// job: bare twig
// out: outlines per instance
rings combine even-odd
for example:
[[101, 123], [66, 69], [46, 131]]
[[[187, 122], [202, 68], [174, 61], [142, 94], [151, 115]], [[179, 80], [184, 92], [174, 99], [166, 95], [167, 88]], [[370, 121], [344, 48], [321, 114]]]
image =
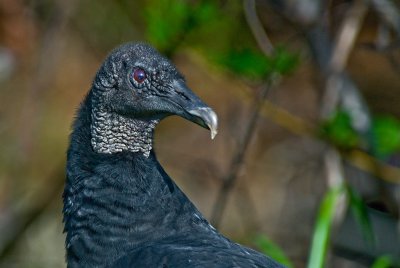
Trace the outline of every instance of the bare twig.
[[331, 71], [336, 73], [341, 72], [344, 68], [346, 64], [355, 41], [367, 11], [367, 6], [364, 0], [358, 0], [354, 2], [352, 7], [348, 10], [343, 22], [340, 27], [337, 37], [335, 41], [330, 63], [330, 67]]
[[[338, 188], [342, 187], [345, 183], [344, 176], [344, 172], [341, 155], [333, 148], [328, 148], [324, 156], [324, 158], [328, 188]], [[339, 199], [336, 207], [333, 221], [336, 224], [340, 223], [344, 218], [347, 207], [347, 198], [345, 194], [342, 194]]]
[[399, 38], [400, 36], [400, 13], [399, 9], [395, 3], [395, 1], [385, 0], [371, 0], [371, 5], [374, 10], [379, 14], [382, 20], [383, 21], [389, 26], [394, 29], [394, 30]]
[[217, 195], [217, 200], [214, 207], [212, 212], [211, 221], [217, 228], [220, 223], [222, 218], [223, 213], [225, 209], [228, 197], [238, 177], [239, 171], [243, 164], [249, 143], [254, 135], [256, 126], [260, 115], [260, 111], [262, 107], [268, 92], [272, 85], [273, 81], [271, 79], [262, 89], [260, 95], [256, 98], [254, 108], [251, 115], [242, 140], [231, 162], [229, 172], [224, 181], [222, 186], [219, 191]]
[[274, 48], [273, 47], [260, 21], [257, 15], [257, 13], [255, 5], [255, 0], [244, 0], [243, 3], [245, 15], [245, 17], [250, 28], [256, 40], [259, 47], [265, 55], [270, 56], [272, 53]]
[[[303, 137], [307, 137], [323, 141], [320, 135], [320, 131], [317, 124], [308, 121], [294, 114], [266, 99], [263, 103], [263, 107], [260, 111], [260, 116], [267, 118], [274, 123], [296, 135]], [[400, 168], [385, 163], [377, 159], [365, 152], [355, 148], [347, 152], [348, 153], [340, 152], [343, 158], [352, 165], [382, 180], [393, 183], [400, 184]], [[231, 91], [235, 99], [243, 103], [249, 107], [253, 104], [253, 99], [249, 93], [250, 91], [248, 86], [240, 82], [238, 87], [232, 87]], [[200, 66], [205, 64], [197, 58], [193, 58]], [[310, 40], [313, 45], [317, 45], [317, 38]], [[320, 69], [324, 69], [324, 66], [320, 65]], [[319, 54], [314, 57], [320, 57]], [[326, 40], [321, 43], [328, 42]], [[318, 33], [317, 36], [321, 36]]]
[[370, 130], [370, 126], [371, 122], [368, 107], [362, 97], [357, 87], [346, 73], [345, 68], [350, 54], [353, 48], [357, 36], [360, 30], [368, 8], [367, 3], [363, 0], [356, 0], [347, 12], [345, 17], [337, 33], [327, 68], [325, 91], [322, 100], [320, 115], [322, 119], [326, 119], [330, 118], [339, 105], [349, 114], [352, 120], [352, 125], [357, 132], [363, 135], [367, 135]]
[[[262, 108], [268, 92], [272, 85], [276, 80], [277, 76], [271, 76], [262, 88], [259, 96], [255, 99], [254, 108], [251, 115], [242, 140], [240, 142], [237, 150], [232, 159], [228, 174], [223, 181], [224, 181], [217, 195], [217, 198], [212, 212], [211, 221], [217, 228], [220, 223], [227, 203], [229, 194], [233, 188], [238, 177], [239, 171], [243, 164], [248, 145], [252, 138], [260, 115], [260, 112]], [[255, 0], [244, 0], [243, 3], [246, 19], [261, 51], [267, 56], [271, 56], [274, 49], [257, 15], [255, 4]]]

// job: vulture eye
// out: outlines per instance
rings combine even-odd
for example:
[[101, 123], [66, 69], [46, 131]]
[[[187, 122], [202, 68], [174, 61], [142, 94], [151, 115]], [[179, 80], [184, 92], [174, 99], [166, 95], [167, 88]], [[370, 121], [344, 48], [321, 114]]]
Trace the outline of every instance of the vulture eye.
[[146, 74], [144, 70], [139, 68], [137, 69], [135, 69], [133, 73], [133, 77], [136, 82], [140, 83], [144, 82], [144, 81], [146, 78]]

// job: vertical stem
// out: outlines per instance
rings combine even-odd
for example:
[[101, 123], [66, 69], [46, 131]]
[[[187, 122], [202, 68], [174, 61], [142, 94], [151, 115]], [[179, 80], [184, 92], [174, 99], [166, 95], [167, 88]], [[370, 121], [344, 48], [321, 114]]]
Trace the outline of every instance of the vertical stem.
[[247, 151], [249, 143], [254, 135], [261, 108], [266, 97], [268, 92], [272, 85], [273, 79], [270, 79], [262, 89], [259, 96], [256, 98], [253, 111], [252, 112], [245, 131], [243, 138], [239, 144], [238, 148], [231, 162], [228, 175], [226, 176], [222, 185], [218, 192], [216, 202], [212, 212], [211, 221], [217, 228], [221, 221], [227, 202], [229, 195], [237, 180], [240, 169], [244, 161], [245, 155]]

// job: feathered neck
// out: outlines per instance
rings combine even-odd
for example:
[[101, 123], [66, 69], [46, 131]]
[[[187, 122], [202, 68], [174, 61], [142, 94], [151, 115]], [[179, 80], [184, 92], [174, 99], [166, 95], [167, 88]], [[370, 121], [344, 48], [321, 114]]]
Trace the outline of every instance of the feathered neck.
[[[98, 119], [96, 112], [93, 112], [92, 93], [89, 93], [78, 112], [74, 125], [67, 157], [67, 179], [63, 195], [64, 201], [64, 230], [67, 234], [66, 243], [68, 267], [104, 267], [154, 234], [156, 226], [151, 223], [162, 223], [168, 206], [174, 207], [170, 203], [175, 186], [159, 165], [149, 143], [144, 141], [138, 152], [130, 151], [99, 153], [92, 144], [93, 140], [92, 133], [107, 133], [101, 126], [101, 119], [97, 124], [93, 122], [93, 118]], [[118, 121], [120, 127], [126, 127], [127, 122], [120, 118], [114, 118], [103, 115], [103, 122], [114, 119]], [[128, 135], [122, 139], [113, 141], [129, 141]], [[152, 130], [145, 130], [148, 135], [152, 134]], [[153, 214], [148, 211], [161, 210]]]

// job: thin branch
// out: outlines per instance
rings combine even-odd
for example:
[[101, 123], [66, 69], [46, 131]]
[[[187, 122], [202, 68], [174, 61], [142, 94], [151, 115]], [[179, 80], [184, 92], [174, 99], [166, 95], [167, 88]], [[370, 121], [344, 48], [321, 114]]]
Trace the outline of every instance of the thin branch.
[[[259, 96], [255, 99], [254, 106], [249, 122], [245, 130], [243, 138], [240, 142], [237, 150], [232, 159], [228, 175], [226, 176], [222, 185], [218, 192], [216, 201], [212, 212], [211, 221], [217, 228], [221, 221], [227, 202], [230, 193], [234, 186], [239, 174], [239, 172], [243, 164], [249, 143], [253, 137], [258, 120], [260, 116], [260, 112], [262, 108], [268, 92], [277, 78], [276, 76], [271, 76], [262, 88]], [[267, 56], [271, 56], [274, 49], [257, 15], [255, 4], [255, 0], [244, 0], [243, 2], [245, 17], [261, 51]]]
[[[324, 156], [324, 158], [328, 188], [332, 189], [339, 188], [345, 185], [344, 175], [344, 171], [341, 156], [337, 150], [329, 146], [329, 147]], [[336, 225], [343, 221], [347, 207], [347, 198], [345, 194], [342, 194], [338, 200], [335, 211], [333, 221], [334, 225]]]
[[[317, 125], [313, 124], [294, 114], [293, 114], [286, 110], [267, 100], [265, 100], [260, 111], [260, 117], [267, 118], [274, 123], [298, 136], [305, 137], [309, 137], [322, 141], [319, 130]], [[361, 150], [355, 148], [347, 152], [340, 152], [343, 158], [352, 165], [385, 181], [392, 183], [400, 184], [400, 168], [395, 167], [375, 158]], [[243, 93], [242, 90], [233, 90], [232, 93], [236, 96], [234, 97], [249, 106], [252, 104], [248, 95]]]
[[400, 12], [397, 6], [394, 1], [386, 0], [371, 0], [371, 5], [374, 10], [380, 15], [382, 21], [386, 23], [389, 26], [393, 28], [399, 39], [400, 35]]
[[330, 67], [331, 71], [336, 73], [341, 72], [344, 68], [347, 62], [350, 53], [354, 45], [357, 36], [359, 32], [366, 14], [367, 10], [367, 6], [364, 0], [356, 0], [353, 5], [348, 11], [340, 28], [334, 46], [332, 54], [330, 63]]
[[211, 221], [217, 228], [221, 221], [227, 202], [229, 195], [237, 180], [240, 169], [242, 167], [249, 144], [255, 132], [258, 120], [260, 116], [260, 111], [263, 106], [264, 101], [272, 85], [273, 81], [271, 79], [262, 89], [259, 96], [255, 100], [254, 108], [251, 115], [242, 140], [231, 162], [229, 172], [224, 181], [222, 186], [219, 191], [217, 195], [217, 200], [213, 209]]
[[244, 11], [245, 17], [250, 28], [254, 36], [259, 47], [265, 55], [270, 56], [273, 52], [274, 48], [267, 35], [257, 15], [257, 13], [255, 5], [255, 0], [245, 0], [243, 1]]
[[341, 90], [346, 82], [342, 73], [347, 63], [350, 53], [353, 49], [356, 38], [360, 30], [362, 23], [367, 11], [367, 6], [364, 0], [356, 0], [353, 5], [348, 11], [339, 29], [332, 51], [328, 68], [328, 73], [326, 81], [326, 88], [324, 96], [322, 97], [321, 114], [321, 118], [325, 119], [329, 118], [339, 103], [341, 95]]

